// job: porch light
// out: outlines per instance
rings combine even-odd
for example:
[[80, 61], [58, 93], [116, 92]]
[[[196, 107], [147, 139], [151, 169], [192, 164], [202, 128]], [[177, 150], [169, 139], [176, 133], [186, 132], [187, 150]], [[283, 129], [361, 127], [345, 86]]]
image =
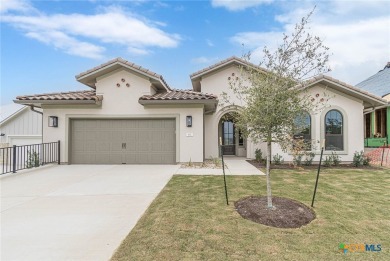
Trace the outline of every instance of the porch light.
[[56, 116], [49, 116], [49, 120], [48, 125], [50, 127], [58, 127], [58, 117]]
[[186, 116], [186, 126], [188, 127], [192, 127], [192, 116]]

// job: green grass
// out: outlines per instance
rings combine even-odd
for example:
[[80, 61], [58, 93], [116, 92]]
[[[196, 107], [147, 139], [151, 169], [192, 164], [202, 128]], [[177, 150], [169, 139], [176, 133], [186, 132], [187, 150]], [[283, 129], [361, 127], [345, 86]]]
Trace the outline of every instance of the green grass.
[[[115, 253], [112, 260], [390, 260], [390, 170], [352, 169], [326, 169], [321, 174], [315, 204], [316, 219], [306, 226], [296, 229], [281, 229], [264, 226], [244, 219], [234, 210], [234, 201], [249, 195], [264, 195], [266, 191], [265, 176], [228, 176], [227, 180], [231, 204], [227, 207], [225, 203], [222, 176], [174, 176], [143, 216]], [[315, 182], [316, 171], [280, 170], [273, 170], [271, 177], [273, 195], [291, 198], [310, 206]], [[356, 243], [382, 244], [382, 252], [344, 253], [338, 251], [339, 243], [351, 244]]]

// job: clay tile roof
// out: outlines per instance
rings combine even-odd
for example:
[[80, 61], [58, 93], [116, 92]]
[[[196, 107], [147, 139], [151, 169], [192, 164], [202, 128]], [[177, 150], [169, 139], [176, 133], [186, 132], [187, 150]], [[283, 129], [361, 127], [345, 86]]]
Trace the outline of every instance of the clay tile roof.
[[216, 100], [217, 96], [213, 94], [203, 93], [190, 90], [180, 90], [176, 89], [169, 92], [159, 93], [157, 93], [153, 95], [145, 95], [139, 98], [141, 100]]
[[145, 74], [158, 79], [162, 81], [168, 89], [171, 89], [167, 83], [161, 75], [142, 67], [142, 66], [136, 64], [128, 61], [120, 57], [118, 57], [100, 65], [81, 73], [75, 76], [77, 80], [88, 74], [92, 73], [106, 67], [118, 62], [123, 64], [136, 70], [140, 71]]
[[379, 100], [383, 102], [387, 102], [387, 101], [378, 96], [364, 90], [358, 88], [354, 86], [341, 81], [334, 78], [326, 75], [321, 74], [319, 75], [314, 77], [306, 81], [305, 84], [306, 86], [323, 79], [327, 80], [340, 85], [346, 88], [357, 92], [368, 96], [374, 99]]
[[73, 91], [69, 92], [47, 93], [43, 94], [27, 95], [17, 96], [16, 99], [19, 100], [27, 101], [36, 100], [43, 100], [41, 101], [48, 100], [88, 100], [101, 101], [104, 97], [100, 95], [96, 95], [96, 93], [94, 90], [88, 91], [90, 90], [86, 91]]

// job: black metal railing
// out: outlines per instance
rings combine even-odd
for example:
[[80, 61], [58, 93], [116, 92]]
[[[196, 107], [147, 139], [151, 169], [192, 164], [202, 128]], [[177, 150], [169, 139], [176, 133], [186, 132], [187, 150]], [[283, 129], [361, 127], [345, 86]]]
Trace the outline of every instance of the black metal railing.
[[45, 165], [51, 163], [56, 163], [60, 164], [60, 141], [56, 142], [44, 143], [37, 144], [25, 145], [0, 148], [1, 174], [10, 173], [15, 173], [20, 170], [33, 168]]

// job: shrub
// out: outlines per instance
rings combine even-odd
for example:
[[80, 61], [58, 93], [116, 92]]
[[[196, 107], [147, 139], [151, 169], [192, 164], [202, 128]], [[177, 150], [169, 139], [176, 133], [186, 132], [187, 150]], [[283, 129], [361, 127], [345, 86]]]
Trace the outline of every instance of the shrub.
[[213, 163], [216, 167], [218, 167], [222, 166], [222, 162], [220, 158], [214, 157], [216, 158], [212, 157], [211, 158], [211, 159]]
[[304, 163], [305, 166], [311, 166], [314, 158], [315, 157], [315, 153], [311, 152], [309, 152], [305, 154], [305, 158]]
[[363, 161], [363, 165], [365, 166], [369, 166], [370, 164], [371, 158], [367, 156], [364, 156]]
[[329, 167], [331, 166], [333, 161], [331, 156], [326, 156], [323, 162], [323, 166], [325, 167]]
[[277, 154], [273, 156], [273, 163], [276, 165], [280, 165], [285, 162], [284, 161], [284, 160], [282, 156], [278, 154]]
[[255, 152], [255, 157], [257, 162], [260, 163], [263, 161], [262, 151], [260, 149], [256, 149]]
[[330, 157], [332, 162], [333, 167], [334, 166], [338, 166], [340, 164], [341, 160], [340, 161], [340, 156], [338, 155], [333, 151]]
[[357, 150], [354, 154], [353, 161], [352, 165], [356, 167], [363, 166], [368, 166], [370, 163], [371, 159], [368, 157], [364, 155], [363, 151], [357, 152]]
[[190, 158], [189, 162], [187, 164], [188, 167], [192, 167], [193, 165], [191, 158]]
[[293, 156], [293, 165], [296, 166], [300, 166], [302, 165], [302, 161], [303, 155], [301, 154], [296, 154], [294, 155]]
[[32, 152], [28, 151], [26, 165], [27, 168], [39, 167], [40, 164], [39, 155], [38, 153], [34, 151]]

